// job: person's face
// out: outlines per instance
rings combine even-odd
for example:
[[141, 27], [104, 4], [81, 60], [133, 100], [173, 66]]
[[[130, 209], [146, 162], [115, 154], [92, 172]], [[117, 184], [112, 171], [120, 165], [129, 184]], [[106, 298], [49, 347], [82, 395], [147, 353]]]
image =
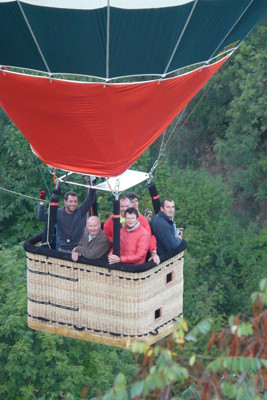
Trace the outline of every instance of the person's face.
[[125, 213], [126, 209], [130, 207], [131, 205], [130, 199], [126, 198], [128, 199], [121, 199], [120, 202], [120, 213], [122, 217], [125, 217]]
[[132, 206], [133, 207], [138, 210], [139, 202], [137, 198], [135, 198], [131, 200]]
[[89, 234], [93, 236], [97, 235], [100, 230], [100, 226], [99, 221], [95, 218], [90, 218], [87, 222], [86, 226]]
[[174, 216], [175, 210], [175, 206], [173, 201], [165, 201], [164, 203], [164, 207], [161, 207], [161, 211], [169, 218], [172, 218]]
[[77, 196], [73, 196], [69, 195], [67, 200], [64, 200], [65, 207], [67, 212], [70, 213], [74, 213], [78, 205], [78, 198]]
[[136, 225], [137, 221], [137, 216], [134, 214], [126, 213], [125, 217], [126, 219], [126, 224], [128, 228], [132, 228]]

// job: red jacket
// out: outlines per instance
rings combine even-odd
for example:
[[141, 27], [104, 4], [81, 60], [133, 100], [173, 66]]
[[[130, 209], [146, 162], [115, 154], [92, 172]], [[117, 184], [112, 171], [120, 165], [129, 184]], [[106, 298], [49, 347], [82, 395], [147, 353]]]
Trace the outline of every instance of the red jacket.
[[[143, 215], [139, 213], [138, 218], [139, 221], [142, 226], [148, 233], [150, 237], [150, 243], [149, 250], [151, 254], [152, 250], [157, 250], [157, 245], [155, 236], [151, 234], [151, 231], [150, 226], [147, 220]], [[105, 223], [103, 229], [104, 232], [108, 237], [111, 243], [112, 241], [113, 243], [113, 223], [112, 216], [111, 215]]]
[[145, 263], [147, 253], [149, 249], [150, 242], [150, 238], [148, 232], [143, 228], [141, 224], [137, 228], [127, 232], [126, 226], [121, 229], [120, 234], [120, 254], [121, 262], [125, 263], [136, 264], [141, 264]]
[[113, 242], [113, 216], [114, 215], [110, 216], [104, 224], [103, 230], [105, 234], [106, 234], [110, 242]]

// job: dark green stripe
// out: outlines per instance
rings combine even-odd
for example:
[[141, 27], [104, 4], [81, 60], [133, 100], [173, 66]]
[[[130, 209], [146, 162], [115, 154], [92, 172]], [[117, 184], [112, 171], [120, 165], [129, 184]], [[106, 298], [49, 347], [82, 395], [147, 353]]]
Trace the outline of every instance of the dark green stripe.
[[[74, 10], [40, 7], [21, 3], [51, 71], [56, 72], [91, 75], [105, 77], [106, 65], [106, 9], [88, 10]], [[109, 73], [110, 77], [127, 75], [144, 74], [162, 74], [171, 56], [173, 50], [185, 24], [193, 3], [189, 3], [182, 6], [155, 9], [133, 10], [111, 9], [110, 42], [110, 60]], [[234, 24], [250, 0], [199, 0], [196, 8], [169, 69], [169, 71], [206, 60], [210, 57]], [[11, 65], [40, 70], [46, 70], [44, 65], [19, 9], [16, 3], [0, 3], [0, 28], [1, 32], [0, 51], [0, 63], [4, 65]], [[256, 24], [267, 14], [267, 0], [255, 0], [246, 14], [220, 47], [218, 51], [234, 42], [241, 41]]]

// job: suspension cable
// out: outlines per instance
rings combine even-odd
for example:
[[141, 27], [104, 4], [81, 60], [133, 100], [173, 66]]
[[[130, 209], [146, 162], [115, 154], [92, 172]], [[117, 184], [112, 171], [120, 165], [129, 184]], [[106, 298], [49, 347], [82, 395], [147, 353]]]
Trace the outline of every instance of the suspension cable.
[[107, 25], [106, 42], [106, 80], [105, 85], [109, 78], [109, 54], [110, 48], [109, 50], [110, 42], [110, 2], [111, 1], [107, 0]]
[[[164, 152], [167, 146], [173, 138], [175, 133], [177, 133], [175, 131], [185, 112], [187, 108], [187, 105], [183, 110], [177, 117], [177, 121], [174, 126], [165, 144], [164, 141], [167, 130], [164, 131], [162, 140], [158, 156], [151, 169], [149, 173], [149, 179], [152, 180], [153, 178], [153, 173], [157, 166], [161, 158], [164, 154]], [[183, 121], [181, 125], [179, 126], [179, 130], [183, 127], [198, 106], [209, 91], [213, 86], [217, 80], [219, 76], [218, 73], [213, 80], [213, 81], [203, 93], [193, 108], [186, 117]], [[221, 68], [221, 72], [224, 67], [225, 69], [225, 65], [224, 64]], [[229, 54], [232, 55], [233, 53]]]
[[167, 139], [165, 144], [164, 145], [163, 147], [162, 145], [162, 154], [163, 154], [174, 133], [175, 133], [175, 131], [183, 116], [187, 108], [187, 106], [186, 106], [179, 115], [179, 119], [178, 117], [177, 120], [171, 132], [171, 133]]
[[19, 0], [17, 0], [18, 5], [25, 21], [28, 28], [35, 44], [41, 57], [44, 64], [47, 69], [48, 72], [49, 74], [51, 78], [52, 74], [48, 65], [41, 49], [34, 33], [29, 22], [27, 17]]
[[39, 161], [37, 156], [34, 153], [35, 157], [36, 163], [42, 178], [44, 182], [46, 188], [49, 195], [50, 198], [51, 196], [51, 194], [46, 181], [43, 173], [40, 167]]
[[165, 69], [160, 80], [161, 81], [162, 79], [166, 74], [177, 50], [180, 43], [183, 37], [185, 31], [191, 19], [193, 13], [198, 2], [198, 0], [194, 0], [194, 3], [192, 7], [186, 22], [180, 35], [175, 46], [171, 56]]
[[[10, 193], [15, 194], [19, 196], [27, 198], [38, 201], [39, 202], [40, 202], [40, 198], [38, 198], [27, 195], [14, 191], [7, 189], [1, 186], [0, 185], [0, 190], [2, 190]], [[42, 200], [42, 202], [50, 203], [49, 202], [49, 200]]]
[[152, 178], [153, 173], [157, 166], [159, 162], [159, 161], [164, 154], [164, 152], [170, 140], [174, 133], [176, 128], [182, 117], [187, 107], [186, 106], [178, 116], [177, 120], [166, 142], [167, 143], [164, 143], [165, 137], [167, 133], [167, 130], [164, 131], [163, 135], [159, 152], [158, 156], [151, 169], [149, 173], [150, 181]]
[[210, 56], [208, 60], [206, 61], [204, 66], [203, 67], [207, 65], [210, 61], [214, 55], [218, 50], [220, 47], [224, 42], [233, 30], [237, 24], [243, 16], [254, 1], [255, 0], [251, 0], [249, 4], [247, 5], [242, 13], [231, 28], [221, 41], [217, 47]]
[[[42, 202], [47, 203], [48, 203], [48, 207], [47, 212], [48, 213], [47, 220], [47, 233], [46, 242], [41, 244], [42, 246], [47, 245], [48, 245], [51, 250], [51, 247], [49, 241], [50, 217], [50, 201], [48, 200], [43, 200], [42, 198]], [[0, 190], [1, 190], [17, 195], [31, 199], [40, 202], [40, 199], [27, 195], [17, 192], [10, 190], [0, 186]]]
[[51, 250], [50, 242], [49, 244], [49, 239], [50, 223], [50, 201], [49, 204], [47, 212], [47, 227], [46, 231], [47, 229], [46, 241], [44, 244], [42, 241], [41, 246], [45, 246], [46, 244]]

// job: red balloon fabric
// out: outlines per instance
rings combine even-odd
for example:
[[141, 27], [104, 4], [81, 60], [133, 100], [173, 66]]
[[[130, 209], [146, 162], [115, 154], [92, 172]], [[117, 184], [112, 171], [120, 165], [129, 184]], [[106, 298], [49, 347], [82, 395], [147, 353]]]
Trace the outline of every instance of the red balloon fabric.
[[14, 122], [31, 145], [33, 150], [42, 161], [51, 166], [65, 170], [108, 177], [119, 175], [132, 165], [143, 152], [159, 137], [172, 121], [220, 67], [228, 57], [226, 57], [211, 65], [200, 68], [180, 76], [159, 81], [152, 81], [135, 83], [109, 84], [67, 81], [3, 71], [0, 74], [0, 105]]

